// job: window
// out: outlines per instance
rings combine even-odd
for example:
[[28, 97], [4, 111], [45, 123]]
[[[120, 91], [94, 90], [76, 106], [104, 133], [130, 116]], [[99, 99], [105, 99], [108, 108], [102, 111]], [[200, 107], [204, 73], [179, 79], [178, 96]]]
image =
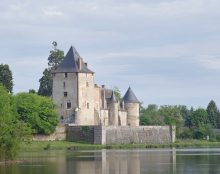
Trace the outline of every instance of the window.
[[86, 82], [86, 86], [89, 87], [89, 82]]
[[69, 77], [68, 76], [68, 73], [65, 73], [65, 78]]
[[71, 109], [71, 102], [67, 102], [67, 109]]
[[66, 92], [64, 92], [64, 97], [67, 97], [68, 93]]
[[87, 109], [89, 109], [89, 103], [87, 103]]

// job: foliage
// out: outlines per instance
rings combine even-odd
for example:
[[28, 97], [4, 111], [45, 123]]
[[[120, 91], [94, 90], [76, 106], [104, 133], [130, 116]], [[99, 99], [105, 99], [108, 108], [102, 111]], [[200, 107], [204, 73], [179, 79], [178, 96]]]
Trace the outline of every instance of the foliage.
[[117, 101], [120, 101], [122, 99], [121, 95], [121, 91], [120, 90], [116, 85], [113, 90]]
[[140, 124], [143, 125], [176, 125], [178, 135], [183, 125], [183, 118], [182, 107], [184, 106], [171, 106], [169, 105], [161, 106], [159, 109], [158, 106], [154, 104], [151, 104], [146, 108], [141, 107], [140, 112]]
[[158, 108], [158, 106], [154, 104], [149, 104], [147, 108], [145, 108], [141, 106], [140, 109], [140, 125], [163, 125], [165, 124], [163, 120], [163, 118], [160, 114]]
[[208, 105], [206, 110], [208, 114], [208, 121], [213, 127], [214, 128], [218, 128], [220, 127], [219, 123], [220, 113], [214, 101], [212, 100], [211, 100]]
[[35, 93], [37, 92], [33, 89], [29, 89], [29, 93], [37, 94]]
[[8, 65], [6, 63], [5, 65], [1, 64], [0, 65], [0, 83], [2, 83], [5, 88], [6, 88], [8, 92], [12, 93], [13, 89], [13, 79], [11, 70], [10, 70]]
[[40, 84], [38, 92], [39, 95], [46, 96], [51, 96], [52, 94], [52, 71], [57, 68], [58, 65], [60, 64], [64, 57], [64, 52], [61, 50], [57, 48], [57, 42], [54, 41], [52, 44], [53, 45], [53, 49], [50, 52], [50, 54], [48, 58], [48, 68], [47, 68], [44, 70], [43, 75], [39, 80]]
[[178, 138], [186, 139], [190, 138], [199, 139], [206, 139], [208, 135], [210, 139], [215, 139], [215, 135], [213, 129], [212, 130], [212, 125], [208, 123], [208, 115], [205, 109], [200, 108], [196, 110], [191, 112], [190, 117], [191, 126], [188, 128], [184, 128], [182, 132], [180, 133]]
[[193, 134], [192, 130], [188, 128], [184, 128], [182, 132], [179, 134], [177, 138], [184, 139], [192, 139], [193, 138]]
[[19, 119], [23, 121], [28, 124], [28, 126], [32, 129], [33, 133], [44, 134], [51, 134], [55, 129], [58, 122], [57, 118], [58, 118], [55, 110], [55, 106], [51, 99], [50, 99], [46, 97], [39, 96], [35, 94], [29, 93], [20, 93], [15, 96], [14, 97], [16, 111], [17, 111]]
[[10, 95], [3, 86], [0, 85], [0, 135], [0, 160], [4, 160], [13, 159], [17, 153], [17, 152], [19, 148], [19, 144], [23, 141], [27, 140], [30, 134], [30, 132], [26, 125], [18, 120], [15, 116], [15, 113], [13, 113], [13, 109], [11, 105], [12, 101], [12, 99]]
[[192, 119], [191, 117], [192, 125], [192, 126], [197, 128], [204, 125], [208, 123], [208, 115], [205, 109], [200, 108], [196, 110], [192, 113]]
[[54, 69], [58, 68], [57, 67], [62, 61], [64, 57], [64, 52], [61, 50], [57, 48], [57, 42], [55, 41], [52, 42], [53, 48], [54, 49], [50, 51], [50, 54], [48, 58], [48, 64], [49, 68]]
[[39, 81], [40, 82], [40, 86], [38, 92], [39, 95], [46, 96], [50, 97], [52, 94], [52, 85], [53, 81], [52, 80], [52, 76], [51, 69], [47, 68], [46, 68], [43, 73], [42, 79], [41, 77]]

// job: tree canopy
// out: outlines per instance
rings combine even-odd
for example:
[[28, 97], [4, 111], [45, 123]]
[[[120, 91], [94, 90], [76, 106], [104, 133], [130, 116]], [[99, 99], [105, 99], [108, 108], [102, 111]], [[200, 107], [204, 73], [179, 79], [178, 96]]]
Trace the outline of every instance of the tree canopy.
[[16, 114], [14, 111], [12, 104], [12, 98], [11, 96], [1, 84], [0, 86], [0, 160], [2, 160], [13, 159], [17, 153], [18, 149], [19, 149], [19, 145], [22, 141], [27, 140], [30, 134], [30, 132], [27, 126], [16, 118]]
[[57, 48], [57, 44], [58, 45], [56, 41], [54, 41], [52, 42], [53, 48], [54, 49], [50, 51], [50, 54], [48, 58], [48, 65], [50, 69], [56, 69], [59, 64], [60, 64], [64, 57], [64, 52], [61, 50]]
[[220, 127], [219, 123], [220, 113], [217, 107], [215, 102], [212, 100], [211, 100], [208, 105], [206, 110], [208, 115], [208, 122], [214, 127], [212, 128], [216, 128]]
[[43, 73], [43, 76], [39, 79], [40, 85], [38, 92], [39, 95], [46, 96], [50, 97], [52, 94], [52, 88], [53, 82], [51, 70], [52, 69], [46, 68]]
[[120, 101], [121, 99], [121, 92], [119, 88], [115, 86], [113, 90], [117, 101]]
[[6, 88], [8, 92], [12, 93], [13, 89], [13, 80], [12, 73], [8, 65], [7, 64], [3, 65], [5, 64], [0, 64], [0, 83], [2, 83], [5, 88]]
[[53, 48], [50, 52], [50, 54], [48, 58], [48, 67], [43, 71], [43, 75], [39, 80], [40, 84], [38, 92], [39, 95], [46, 96], [51, 96], [52, 94], [52, 85], [53, 81], [52, 76], [52, 70], [56, 69], [59, 64], [60, 64], [64, 57], [64, 52], [61, 50], [57, 48], [57, 42], [54, 41], [52, 44], [53, 45], [52, 48]]
[[14, 96], [14, 102], [16, 110], [18, 114], [19, 119], [28, 124], [28, 125], [32, 130], [33, 133], [44, 134], [50, 134], [54, 132], [56, 127], [58, 123], [58, 118], [56, 113], [55, 106], [51, 99], [46, 97], [41, 96], [31, 93], [20, 93]]

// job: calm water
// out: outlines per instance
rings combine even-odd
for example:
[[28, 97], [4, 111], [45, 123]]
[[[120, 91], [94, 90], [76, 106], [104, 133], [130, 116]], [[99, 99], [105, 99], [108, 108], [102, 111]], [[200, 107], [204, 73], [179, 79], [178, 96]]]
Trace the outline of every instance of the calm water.
[[24, 163], [9, 165], [0, 165], [0, 174], [146, 174], [176, 174], [174, 173], [183, 174], [214, 174], [220, 173], [220, 148], [213, 148], [211, 149], [150, 149], [120, 150], [111, 150], [89, 151], [58, 151], [28, 152], [20, 154], [19, 159], [24, 161]]

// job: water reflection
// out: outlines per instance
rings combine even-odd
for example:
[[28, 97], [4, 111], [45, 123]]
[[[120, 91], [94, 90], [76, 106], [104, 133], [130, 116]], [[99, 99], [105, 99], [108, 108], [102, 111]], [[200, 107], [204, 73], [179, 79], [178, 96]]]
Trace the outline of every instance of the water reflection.
[[29, 152], [21, 154], [20, 159], [26, 162], [13, 165], [0, 165], [0, 174], [49, 174], [119, 174], [144, 174], [142, 173], [153, 174], [157, 173], [166, 174], [179, 174], [191, 173], [195, 174], [210, 173], [220, 173], [220, 168], [218, 164], [220, 159], [220, 149], [149, 149], [137, 149], [135, 150], [112, 150], [90, 151], [46, 151], [41, 153], [37, 152]]

